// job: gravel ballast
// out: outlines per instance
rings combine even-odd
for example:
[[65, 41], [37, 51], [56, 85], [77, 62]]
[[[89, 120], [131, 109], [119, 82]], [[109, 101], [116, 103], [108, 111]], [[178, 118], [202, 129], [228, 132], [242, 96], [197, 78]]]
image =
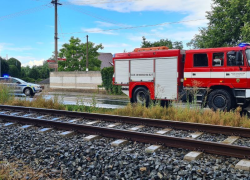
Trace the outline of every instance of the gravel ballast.
[[77, 134], [71, 137], [65, 138], [59, 136], [61, 131], [54, 131], [45, 134], [37, 133], [40, 128], [36, 127], [26, 130], [20, 130], [17, 125], [13, 127], [0, 127], [0, 161], [6, 159], [10, 161], [20, 160], [29, 165], [36, 171], [42, 171], [47, 175], [39, 179], [43, 179], [61, 177], [65, 179], [92, 179], [96, 180], [103, 179], [107, 180], [126, 179], [146, 180], [151, 179], [240, 179], [249, 179], [249, 171], [235, 170], [234, 166], [238, 163], [240, 159], [206, 154], [198, 161], [190, 162], [183, 161], [183, 157], [190, 151], [187, 150], [167, 147], [153, 154], [146, 154], [145, 149], [151, 145], [147, 144], [131, 142], [123, 147], [116, 148], [110, 146], [110, 143], [116, 139], [104, 138], [91, 142], [87, 142], [82, 139], [87, 135], [81, 134]]

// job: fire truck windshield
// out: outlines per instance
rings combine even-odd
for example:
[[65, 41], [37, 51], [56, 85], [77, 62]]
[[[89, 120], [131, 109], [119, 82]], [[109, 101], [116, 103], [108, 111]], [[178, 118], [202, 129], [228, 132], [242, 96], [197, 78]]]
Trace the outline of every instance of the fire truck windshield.
[[246, 49], [246, 54], [249, 66], [250, 66], [250, 49]]

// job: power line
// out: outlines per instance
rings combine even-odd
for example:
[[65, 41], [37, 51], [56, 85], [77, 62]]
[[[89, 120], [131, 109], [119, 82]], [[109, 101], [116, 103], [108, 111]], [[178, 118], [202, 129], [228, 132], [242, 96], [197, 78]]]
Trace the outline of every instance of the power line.
[[205, 20], [207, 19], [196, 19], [198, 20], [193, 20], [181, 21], [173, 22], [169, 22], [158, 24], [148, 25], [134, 26], [121, 28], [107, 29], [102, 30], [90, 31], [82, 31], [78, 32], [64, 33], [62, 34], [70, 34], [85, 33], [92, 33], [90, 32], [94, 33], [97, 32], [112, 31], [118, 30], [129, 29], [143, 28], [147, 27], [160, 26], [168, 24], [176, 24], [188, 22], [193, 22], [198, 21]]
[[[130, 2], [143, 1], [141, 0], [124, 0], [120, 1], [110, 1], [102, 2], [88, 3], [83, 3], [85, 2], [81, 3], [81, 1], [77, 2], [80, 3], [77, 5], [86, 5], [97, 4], [101, 4], [116, 3], [123, 3]], [[63, 4], [73, 4], [75, 3], [66, 2]], [[76, 2], [78, 1], [73, 1]]]
[[78, 12], [92, 17], [98, 19], [102, 20], [106, 22], [108, 22], [112, 24], [115, 24], [123, 26], [120, 24], [118, 24], [118, 23], [111, 20], [109, 20], [100, 16], [96, 15], [95, 16], [92, 12], [92, 14], [89, 12], [85, 10], [81, 9], [71, 6], [66, 6], [69, 8]]
[[59, 28], [62, 33], [58, 33], [61, 34], [62, 34], [63, 39], [65, 42], [65, 36], [63, 35], [63, 31], [60, 19], [59, 20], [59, 15], [58, 18]]
[[37, 11], [47, 9], [45, 8], [49, 8], [53, 7], [49, 4], [45, 4], [43, 5], [29, 9], [25, 10], [15, 13], [3, 16], [0, 17], [0, 21], [1, 21], [11, 18], [16, 17], [27, 14], [32, 13]]
[[[112, 24], [115, 25], [122, 27], [130, 27], [132, 26], [122, 24], [116, 21], [105, 18], [102, 16], [97, 15], [89, 11], [78, 8], [74, 6], [72, 5], [74, 4], [67, 4], [70, 6], [65, 6], [80, 13], [90, 16], [94, 18], [99, 19], [101, 20]], [[138, 31], [137, 28], [136, 31]]]

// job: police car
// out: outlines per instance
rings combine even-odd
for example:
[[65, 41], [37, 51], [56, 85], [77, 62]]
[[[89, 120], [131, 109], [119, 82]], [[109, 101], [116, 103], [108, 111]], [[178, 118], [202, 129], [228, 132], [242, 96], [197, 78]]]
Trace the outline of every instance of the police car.
[[6, 76], [2, 77], [0, 77], [0, 83], [8, 86], [9, 87], [11, 92], [14, 92], [14, 94], [23, 94], [23, 92], [26, 96], [30, 96], [32, 97], [37, 93], [42, 91], [42, 89], [40, 85], [29, 83], [22, 80], [18, 78]]

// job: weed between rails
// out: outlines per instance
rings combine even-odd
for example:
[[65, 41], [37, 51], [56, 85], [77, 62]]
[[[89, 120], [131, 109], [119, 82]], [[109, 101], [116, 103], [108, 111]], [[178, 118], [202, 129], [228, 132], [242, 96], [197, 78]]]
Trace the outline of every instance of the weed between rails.
[[[43, 178], [49, 179], [53, 180], [45, 173], [41, 172], [37, 172], [32, 169], [28, 166], [21, 162], [17, 161], [11, 163], [7, 161], [0, 161], [0, 180], [27, 180], [25, 179], [33, 180], [37, 180]], [[54, 177], [54, 180], [62, 180], [62, 178], [59, 178], [55, 179]]]

